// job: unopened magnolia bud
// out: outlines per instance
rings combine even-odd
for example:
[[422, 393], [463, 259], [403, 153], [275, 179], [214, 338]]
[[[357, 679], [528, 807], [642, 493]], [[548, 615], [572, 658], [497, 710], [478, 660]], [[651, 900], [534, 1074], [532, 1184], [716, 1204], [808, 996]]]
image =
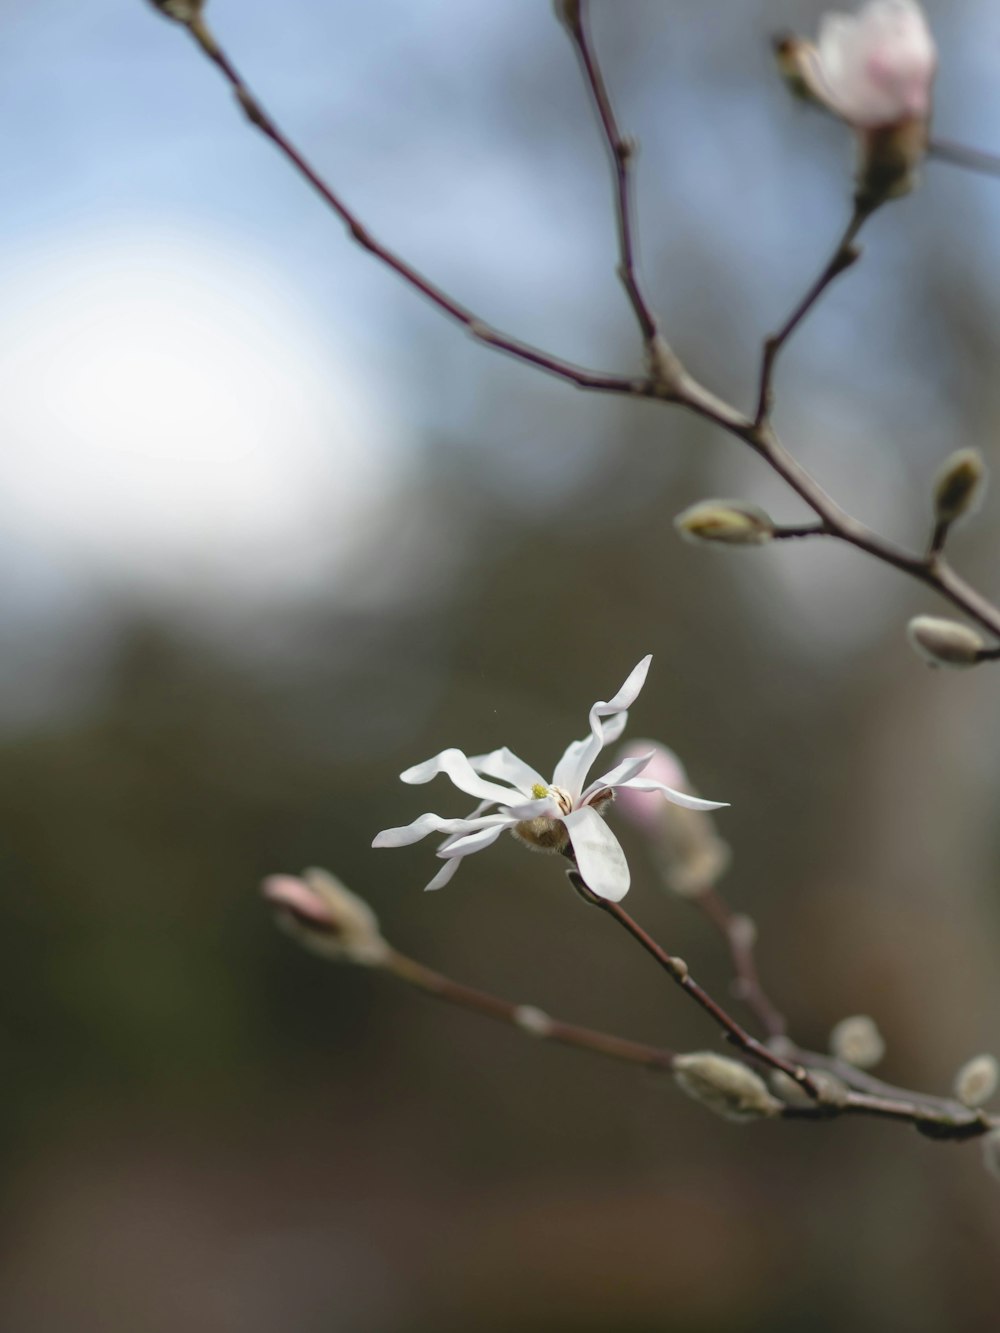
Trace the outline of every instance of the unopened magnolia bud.
[[1000, 1129], [996, 1129], [984, 1136], [982, 1143], [983, 1161], [986, 1169], [995, 1179], [1000, 1180]]
[[976, 631], [961, 623], [944, 618], [928, 616], [917, 616], [910, 621], [907, 628], [908, 636], [913, 647], [931, 666], [945, 666], [959, 668], [970, 667], [977, 664], [985, 647], [984, 641]]
[[[846, 1104], [849, 1094], [849, 1089], [845, 1083], [835, 1075], [826, 1070], [811, 1068], [807, 1071], [819, 1094], [818, 1100], [821, 1105], [834, 1106], [842, 1106]], [[774, 1071], [768, 1076], [772, 1089], [783, 1101], [794, 1107], [806, 1107], [816, 1105], [815, 1101], [799, 1083], [781, 1071]]]
[[873, 1019], [866, 1015], [856, 1015], [844, 1019], [835, 1025], [830, 1035], [830, 1050], [838, 1058], [858, 1068], [866, 1069], [876, 1066], [885, 1054], [885, 1042]]
[[152, 6], [169, 18], [182, 24], [189, 25], [199, 18], [205, 4], [205, 0], [150, 0]]
[[985, 490], [986, 466], [979, 452], [970, 447], [953, 453], [944, 463], [937, 476], [933, 490], [935, 519], [940, 523], [951, 524], [964, 515], [974, 511], [978, 506]]
[[774, 536], [774, 524], [766, 512], [754, 505], [740, 501], [709, 500], [691, 506], [675, 518], [674, 523], [681, 536], [695, 542], [712, 542], [735, 545], [755, 546], [767, 543]]
[[[690, 810], [661, 799], [658, 795], [623, 787], [616, 794], [615, 809], [627, 818], [649, 840], [664, 882], [671, 891], [681, 896], [696, 897], [716, 884], [730, 862], [730, 849], [717, 834], [710, 813]], [[654, 741], [638, 740], [619, 753], [619, 759], [637, 758], [652, 752], [652, 758], [641, 775], [690, 795], [697, 795], [680, 761], [672, 751]]]
[[735, 1060], [709, 1052], [694, 1052], [674, 1057], [673, 1074], [678, 1086], [689, 1096], [722, 1117], [735, 1121], [748, 1121], [780, 1114], [783, 1104], [770, 1094], [763, 1079], [745, 1065]]
[[263, 881], [262, 894], [276, 909], [279, 923], [303, 945], [329, 958], [369, 966], [380, 966], [389, 955], [389, 946], [382, 936], [376, 916], [367, 903], [351, 892], [336, 878], [321, 869], [309, 869], [301, 878], [287, 875], [273, 875]]
[[1000, 1067], [995, 1057], [989, 1054], [982, 1054], [971, 1059], [960, 1068], [955, 1077], [953, 1086], [956, 1097], [967, 1107], [977, 1108], [983, 1105], [992, 1098], [1000, 1084]]

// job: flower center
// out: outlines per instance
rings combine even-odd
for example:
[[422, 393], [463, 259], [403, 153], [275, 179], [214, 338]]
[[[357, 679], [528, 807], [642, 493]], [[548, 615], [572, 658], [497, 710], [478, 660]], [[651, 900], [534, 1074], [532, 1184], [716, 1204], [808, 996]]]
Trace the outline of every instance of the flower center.
[[532, 786], [532, 796], [539, 800], [549, 797], [553, 798], [556, 802], [562, 815], [569, 814], [573, 808], [573, 799], [565, 789], [556, 786], [546, 787], [537, 783]]

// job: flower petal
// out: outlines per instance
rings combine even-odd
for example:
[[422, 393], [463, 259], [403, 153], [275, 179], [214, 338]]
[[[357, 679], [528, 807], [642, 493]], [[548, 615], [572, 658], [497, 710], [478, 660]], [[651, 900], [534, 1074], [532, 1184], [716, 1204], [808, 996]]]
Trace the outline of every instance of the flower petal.
[[492, 845], [506, 829], [513, 826], [514, 820], [504, 819], [495, 825], [469, 833], [461, 837], [449, 840], [438, 849], [437, 855], [443, 859], [461, 858]]
[[425, 813], [408, 825], [392, 828], [379, 832], [373, 840], [372, 846], [378, 848], [408, 846], [435, 832], [463, 836], [488, 825], [489, 821], [506, 818], [498, 815], [488, 815], [475, 818], [458, 818], [446, 819], [432, 813]]
[[534, 786], [548, 786], [544, 778], [516, 755], [507, 747], [503, 747], [488, 754], [469, 757], [469, 762], [475, 771], [488, 777], [497, 778], [514, 786], [524, 795], [530, 797]]
[[420, 785], [428, 782], [443, 772], [461, 790], [479, 799], [505, 805], [520, 797], [521, 793], [488, 781], [476, 773], [468, 757], [456, 748], [449, 748], [430, 759], [405, 770], [400, 776], [402, 781], [412, 785]]
[[687, 809], [702, 811], [727, 807], [729, 803], [706, 800], [676, 790], [654, 780], [643, 778], [636, 778], [631, 780], [617, 783], [618, 788], [640, 791], [659, 791], [672, 803]]
[[583, 795], [583, 800], [598, 790], [612, 788], [623, 785], [642, 773], [653, 758], [656, 751], [651, 750], [640, 756], [626, 756], [612, 770], [590, 783]]
[[508, 807], [507, 813], [511, 818], [511, 823], [543, 817], [558, 819], [562, 818], [563, 812], [555, 798], [551, 796]]
[[564, 788], [575, 801], [581, 794], [590, 768], [603, 747], [619, 738], [627, 719], [627, 710], [638, 696], [645, 682], [652, 656], [648, 655], [637, 664], [619, 690], [608, 702], [598, 701], [590, 710], [591, 736], [570, 744], [556, 767], [552, 784]]
[[630, 873], [622, 848], [611, 830], [593, 807], [584, 806], [564, 817], [580, 873], [588, 888], [597, 896], [616, 902], [625, 896], [630, 884]]
[[424, 892], [435, 891], [445, 886], [453, 877], [462, 861], [463, 857], [457, 857], [446, 860], [439, 871], [425, 886]]

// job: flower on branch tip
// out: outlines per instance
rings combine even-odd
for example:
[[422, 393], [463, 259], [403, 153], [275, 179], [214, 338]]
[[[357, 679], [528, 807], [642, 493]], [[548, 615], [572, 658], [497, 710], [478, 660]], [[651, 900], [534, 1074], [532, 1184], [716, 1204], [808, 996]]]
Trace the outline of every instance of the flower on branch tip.
[[305, 871], [301, 878], [281, 873], [266, 877], [261, 886], [262, 896], [274, 907], [279, 922], [286, 931], [311, 950], [333, 959], [369, 966], [380, 966], [389, 955], [389, 947], [382, 936], [377, 918], [369, 905], [326, 871], [314, 868]]
[[446, 818], [427, 812], [407, 826], [384, 830], [374, 838], [373, 847], [398, 847], [412, 844], [434, 832], [447, 835], [436, 851], [445, 864], [425, 888], [435, 890], [449, 882], [464, 857], [490, 846], [508, 829], [532, 848], [573, 854], [584, 882], [595, 895], [615, 902], [623, 898], [630, 885], [629, 869], [620, 844], [603, 819], [616, 792], [624, 790], [663, 796], [669, 801], [694, 810], [716, 809], [724, 804], [693, 797], [642, 775], [653, 757], [653, 751], [621, 761], [599, 777], [588, 782], [590, 771], [602, 750], [619, 739], [627, 721], [628, 711], [644, 685], [651, 659], [648, 655], [637, 665], [611, 700], [595, 702], [590, 711], [590, 734], [583, 739], [571, 742], [558, 762], [550, 782], [505, 747], [483, 755], [469, 757], [453, 747], [401, 773], [402, 782], [422, 785], [443, 772], [457, 788], [481, 802], [467, 818]]
[[859, 135], [859, 199], [873, 206], [885, 199], [906, 193], [914, 185], [914, 173], [925, 153], [937, 59], [936, 45], [917, 0], [869, 0], [856, 15], [828, 14], [823, 18], [816, 44], [793, 37], [782, 39], [776, 46], [780, 70], [793, 91], [812, 100], [851, 126]]

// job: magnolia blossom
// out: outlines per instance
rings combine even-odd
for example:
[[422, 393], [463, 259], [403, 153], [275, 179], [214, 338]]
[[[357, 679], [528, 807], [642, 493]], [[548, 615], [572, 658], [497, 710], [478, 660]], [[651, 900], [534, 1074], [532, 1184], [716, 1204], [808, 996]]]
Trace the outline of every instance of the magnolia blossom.
[[802, 58], [801, 72], [811, 93], [844, 120], [858, 129], [888, 128], [909, 121], [925, 121], [930, 117], [932, 85], [936, 67], [936, 47], [922, 11], [916, 0], [870, 0], [856, 15], [830, 14], [823, 18], [816, 47], [803, 42], [799, 47]]
[[793, 90], [837, 115], [856, 131], [858, 144], [858, 202], [871, 209], [887, 199], [907, 193], [915, 183], [917, 169], [926, 151], [937, 55], [934, 41], [917, 0], [870, 0], [856, 15], [830, 14], [823, 19], [816, 45], [793, 37], [782, 40], [777, 48], [780, 67]]
[[469, 757], [456, 748], [448, 749], [400, 774], [403, 782], [422, 785], [443, 772], [457, 788], [481, 802], [468, 817], [448, 819], [428, 812], [406, 826], [383, 831], [374, 838], [374, 847], [400, 847], [416, 842], [433, 832], [447, 834], [436, 853], [446, 863], [425, 888], [438, 889], [450, 880], [464, 857], [492, 845], [506, 829], [539, 850], [571, 851], [585, 883], [597, 895], [615, 902], [623, 898], [630, 884], [629, 869], [619, 842], [602, 818], [616, 791], [656, 793], [679, 805], [696, 810], [716, 809], [722, 804], [692, 797], [642, 774], [653, 757], [653, 751], [620, 762], [589, 783], [588, 774], [602, 750], [620, 737], [627, 721], [627, 711], [643, 688], [651, 659], [648, 655], [637, 665], [611, 701], [599, 701], [589, 710], [590, 735], [569, 744], [549, 781], [505, 747], [483, 755]]

